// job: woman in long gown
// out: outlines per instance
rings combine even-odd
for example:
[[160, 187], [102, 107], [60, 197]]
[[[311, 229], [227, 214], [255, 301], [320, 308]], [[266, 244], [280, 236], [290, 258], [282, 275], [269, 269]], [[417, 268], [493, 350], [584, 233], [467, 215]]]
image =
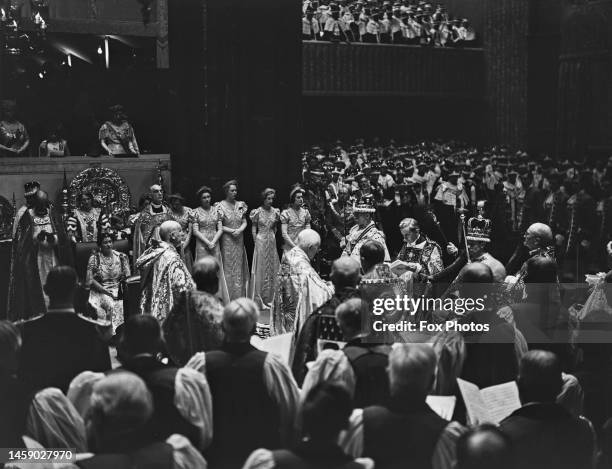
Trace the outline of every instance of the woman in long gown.
[[310, 228], [311, 217], [310, 213], [307, 209], [303, 208], [305, 190], [299, 186], [295, 186], [290, 193], [290, 205], [287, 209], [283, 210], [280, 216], [282, 236], [284, 241], [283, 248], [285, 253], [293, 248], [297, 239], [298, 234], [305, 229]]
[[108, 232], [100, 233], [98, 242], [99, 248], [90, 257], [87, 268], [86, 284], [90, 289], [89, 303], [96, 311], [99, 319], [112, 323], [113, 334], [124, 321], [123, 299], [120, 286], [130, 275], [129, 259], [126, 255], [113, 249], [113, 235]]
[[193, 220], [192, 233], [196, 240], [195, 253], [195, 260], [208, 256], [214, 257], [218, 262], [220, 266], [219, 285], [219, 290], [218, 295], [225, 305], [229, 302], [229, 295], [225, 278], [219, 241], [223, 232], [221, 219], [221, 215], [216, 206], [211, 206], [212, 196], [212, 191], [208, 186], [203, 186], [198, 190], [197, 195], [200, 201], [200, 206], [193, 211]]
[[230, 300], [245, 297], [248, 291], [249, 275], [248, 263], [244, 241], [243, 233], [247, 226], [246, 216], [248, 208], [245, 202], [236, 200], [238, 189], [236, 180], [231, 180], [224, 184], [223, 188], [227, 198], [215, 205], [220, 212], [223, 232], [221, 239], [221, 256]]
[[190, 247], [192, 232], [193, 214], [192, 209], [184, 206], [184, 199], [179, 193], [168, 196], [168, 202], [170, 206], [172, 218], [180, 224], [184, 234], [184, 239], [180, 254], [189, 272], [192, 272], [193, 257]]
[[255, 245], [254, 250], [249, 297], [255, 301], [261, 309], [269, 309], [273, 299], [277, 276], [280, 265], [276, 244], [276, 232], [280, 217], [280, 211], [272, 206], [276, 191], [268, 187], [262, 193], [263, 205], [249, 212], [252, 223], [252, 232]]

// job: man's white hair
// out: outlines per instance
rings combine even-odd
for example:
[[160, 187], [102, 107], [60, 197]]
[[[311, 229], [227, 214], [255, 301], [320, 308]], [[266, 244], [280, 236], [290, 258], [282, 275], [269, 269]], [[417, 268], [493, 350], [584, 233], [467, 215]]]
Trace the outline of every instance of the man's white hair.
[[315, 246], [320, 246], [321, 242], [320, 236], [315, 230], [309, 229], [305, 229], [298, 234], [296, 245], [305, 251]]
[[138, 428], [150, 418], [153, 412], [153, 402], [152, 397], [143, 380], [132, 372], [122, 371], [108, 375], [94, 384], [90, 400], [90, 408], [94, 426], [98, 424], [104, 426], [111, 422], [115, 430], [121, 430]]
[[416, 226], [416, 228], [419, 228], [419, 224], [417, 220], [413, 218], [406, 218], [402, 219], [399, 225], [400, 230], [403, 230], [411, 226]]
[[388, 369], [390, 388], [392, 394], [408, 394], [425, 398], [432, 387], [436, 370], [437, 360], [433, 347], [429, 344], [403, 344], [394, 344], [389, 357], [389, 365]]
[[541, 245], [546, 246], [552, 244], [553, 238], [553, 233], [550, 227], [546, 224], [537, 222], [529, 226], [528, 231], [532, 233], [539, 238]]
[[159, 234], [160, 238], [164, 241], [168, 241], [170, 236], [174, 232], [182, 230], [181, 225], [177, 222], [173, 220], [169, 220], [164, 222], [160, 225]]

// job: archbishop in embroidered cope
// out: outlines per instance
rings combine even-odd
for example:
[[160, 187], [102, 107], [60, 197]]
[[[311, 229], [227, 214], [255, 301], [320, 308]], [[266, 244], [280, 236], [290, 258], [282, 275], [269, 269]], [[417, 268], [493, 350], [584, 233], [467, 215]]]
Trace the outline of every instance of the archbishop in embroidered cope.
[[331, 298], [334, 290], [332, 285], [322, 280], [310, 263], [310, 258], [301, 242], [311, 231], [319, 241], [312, 255], [316, 254], [320, 241], [318, 234], [312, 230], [304, 230], [298, 237], [298, 245], [294, 247], [283, 256], [278, 276], [278, 287], [275, 294], [271, 311], [271, 334], [275, 335], [292, 332], [298, 334], [307, 317], [316, 309]]
[[161, 323], [165, 320], [181, 292], [195, 289], [195, 284], [177, 249], [172, 244], [163, 241], [155, 242], [137, 260], [136, 267], [141, 273], [142, 294], [140, 300], [140, 309], [142, 314], [151, 314]]

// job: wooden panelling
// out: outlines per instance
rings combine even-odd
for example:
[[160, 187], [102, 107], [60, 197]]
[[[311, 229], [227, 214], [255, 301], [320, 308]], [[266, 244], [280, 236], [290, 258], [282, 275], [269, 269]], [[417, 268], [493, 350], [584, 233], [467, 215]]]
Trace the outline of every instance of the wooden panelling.
[[484, 71], [483, 51], [479, 49], [446, 49], [424, 48], [416, 46], [402, 46], [359, 44], [341, 44], [314, 42], [303, 42], [302, 76], [302, 91], [304, 95], [325, 96], [405, 96], [475, 98], [482, 96]]
[[559, 106], [557, 132], [558, 150], [560, 154], [580, 158], [586, 154], [591, 147], [612, 148], [612, 112], [609, 108], [612, 104], [612, 31], [609, 26], [612, 19], [612, 1], [602, 1], [578, 3], [567, 0], [564, 5], [561, 27], [561, 41], [558, 73], [559, 79], [558, 98]]
[[47, 192], [52, 200], [59, 201], [61, 196], [64, 176], [70, 181], [83, 170], [94, 167], [110, 168], [115, 171], [126, 181], [132, 197], [131, 204], [135, 206], [141, 194], [147, 192], [150, 186], [158, 181], [158, 168], [161, 172], [167, 189], [171, 191], [171, 158], [167, 153], [157, 155], [142, 155], [137, 158], [119, 158], [74, 156], [62, 158], [0, 158], [0, 195], [10, 200], [15, 196], [18, 207], [24, 204], [23, 187], [26, 182], [35, 180], [40, 182], [41, 188]]
[[484, 34], [485, 38], [484, 51], [486, 65], [486, 91], [488, 110], [489, 135], [490, 143], [503, 143], [520, 146], [525, 145], [527, 140], [528, 74], [529, 0], [492, 0], [484, 2]]

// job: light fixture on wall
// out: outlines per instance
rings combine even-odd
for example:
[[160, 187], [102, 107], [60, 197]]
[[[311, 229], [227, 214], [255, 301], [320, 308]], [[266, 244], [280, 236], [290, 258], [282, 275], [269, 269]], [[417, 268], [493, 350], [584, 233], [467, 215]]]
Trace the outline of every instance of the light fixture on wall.
[[109, 39], [106, 35], [104, 38], [104, 48], [105, 68], [109, 70], [110, 62], [110, 54], [109, 43]]

